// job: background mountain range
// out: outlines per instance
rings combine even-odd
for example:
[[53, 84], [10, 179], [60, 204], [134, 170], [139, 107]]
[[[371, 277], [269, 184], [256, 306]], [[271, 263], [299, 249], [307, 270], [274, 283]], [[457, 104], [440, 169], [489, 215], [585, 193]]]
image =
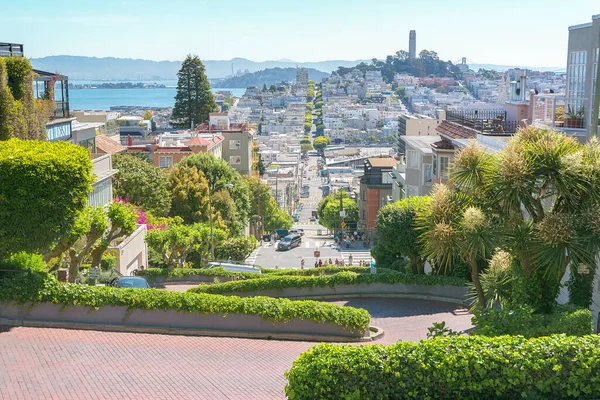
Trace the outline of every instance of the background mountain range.
[[[175, 80], [182, 61], [155, 61], [139, 59], [128, 59], [107, 57], [103, 58], [60, 55], [40, 58], [32, 58], [31, 61], [34, 68], [51, 72], [57, 72], [69, 76], [69, 80], [109, 80], [144, 81]], [[315, 62], [300, 63], [287, 59], [257, 62], [242, 58], [234, 58], [230, 60], [204, 60], [208, 78], [225, 78], [239, 71], [251, 73], [271, 68], [289, 68], [304, 67], [327, 73], [331, 73], [340, 66], [349, 67], [355, 66], [361, 62], [370, 63], [370, 60], [331, 60]], [[469, 64], [474, 71], [480, 68], [491, 69], [501, 71], [518, 66], [484, 64]], [[565, 69], [558, 67], [550, 67], [548, 68], [532, 68], [538, 70], [551, 70], [560, 71]]]

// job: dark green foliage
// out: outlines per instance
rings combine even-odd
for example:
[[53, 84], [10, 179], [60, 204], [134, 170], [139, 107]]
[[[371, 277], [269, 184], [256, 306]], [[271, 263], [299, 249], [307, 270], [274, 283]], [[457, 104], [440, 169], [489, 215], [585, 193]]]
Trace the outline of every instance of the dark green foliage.
[[593, 285], [595, 274], [595, 270], [590, 270], [585, 273], [579, 273], [576, 268], [572, 268], [570, 278], [567, 284], [569, 292], [569, 302], [577, 306], [588, 308], [592, 304], [593, 290]]
[[119, 171], [113, 178], [113, 182], [114, 196], [118, 198], [127, 198], [130, 203], [140, 207], [145, 211], [149, 211], [156, 216], [165, 216], [169, 211], [171, 203], [171, 196], [169, 190], [169, 182], [164, 170], [140, 159], [141, 158], [128, 154], [117, 154], [113, 156], [113, 166]]
[[21, 251], [43, 251], [48, 249], [56, 242], [70, 232], [74, 224], [76, 217], [86, 204], [93, 180], [91, 159], [86, 149], [66, 142], [53, 143], [37, 141], [23, 141], [16, 139], [0, 142], [0, 256]]
[[116, 258], [114, 255], [105, 254], [102, 258], [100, 264], [102, 271], [107, 271], [115, 268], [116, 264]]
[[32, 303], [37, 304], [46, 302], [68, 306], [74, 305], [88, 307], [92, 310], [104, 306], [125, 306], [130, 309], [155, 310], [175, 310], [181, 312], [209, 314], [240, 314], [257, 315], [266, 320], [285, 323], [295, 319], [308, 319], [317, 322], [328, 322], [342, 326], [357, 333], [363, 332], [369, 326], [370, 316], [366, 310], [313, 301], [295, 301], [265, 297], [242, 298], [231, 296], [185, 293], [154, 289], [124, 289], [60, 283], [45, 273], [31, 275], [14, 278], [7, 284], [0, 286], [0, 302], [13, 301], [20, 304]]
[[209, 113], [219, 110], [210, 89], [210, 84], [206, 75], [205, 67], [201, 61], [197, 56], [188, 55], [182, 64], [182, 66], [178, 73], [178, 80], [177, 91], [172, 116], [172, 126], [180, 128], [189, 128], [203, 123], [209, 121]]
[[319, 205], [318, 208], [319, 223], [329, 229], [335, 229], [340, 227], [340, 197], [342, 197], [343, 208], [346, 213], [344, 220], [347, 224], [355, 224], [358, 220], [358, 204], [344, 191], [339, 191], [338, 193], [329, 195], [322, 200]]
[[159, 277], [170, 278], [176, 278], [195, 275], [242, 279], [255, 279], [282, 276], [307, 276], [316, 275], [335, 274], [340, 272], [349, 271], [359, 273], [369, 273], [369, 267], [332, 267], [322, 267], [317, 270], [313, 269], [298, 270], [294, 269], [280, 269], [262, 268], [262, 274], [253, 273], [231, 272], [227, 271], [220, 267], [207, 269], [181, 268], [170, 269], [166, 268], [151, 268], [138, 272], [138, 276], [145, 276], [149, 278]]
[[558, 334], [564, 334], [576, 336], [588, 335], [592, 333], [592, 318], [590, 310], [564, 305], [559, 307], [551, 314], [545, 314], [535, 313], [531, 307], [521, 307], [513, 309], [492, 309], [482, 310], [477, 308], [474, 312], [473, 323], [476, 327], [470, 334], [487, 336], [518, 335], [530, 338]]
[[244, 261], [256, 246], [256, 239], [253, 237], [243, 238], [245, 237], [229, 238], [221, 243], [215, 248], [215, 259], [237, 261]]
[[595, 399], [600, 391], [600, 337], [595, 335], [582, 337], [557, 336], [532, 339], [506, 336], [493, 338], [479, 337], [438, 338], [417, 343], [403, 342], [388, 346], [379, 345], [363, 346], [320, 344], [303, 353], [285, 374], [288, 381], [285, 391], [290, 400], [319, 400], [422, 399], [504, 400], [513, 399]]
[[240, 292], [261, 292], [267, 290], [281, 290], [291, 288], [332, 287], [336, 285], [353, 285], [373, 283], [380, 283], [393, 284], [398, 283], [420, 285], [443, 285], [464, 286], [466, 282], [457, 278], [439, 276], [406, 274], [384, 269], [378, 269], [378, 274], [363, 273], [359, 274], [351, 271], [345, 271], [330, 275], [319, 275], [319, 269], [310, 269], [314, 272], [315, 276], [300, 276], [280, 275], [263, 277], [244, 281], [227, 282], [213, 285], [203, 285], [190, 289], [189, 292], [202, 293], [225, 294]]

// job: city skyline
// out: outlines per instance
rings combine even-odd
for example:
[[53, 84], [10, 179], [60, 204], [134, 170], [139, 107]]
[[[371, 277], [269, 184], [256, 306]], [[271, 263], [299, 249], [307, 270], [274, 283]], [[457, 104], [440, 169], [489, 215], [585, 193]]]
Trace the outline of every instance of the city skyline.
[[71, 55], [177, 61], [189, 53], [197, 54], [204, 60], [227, 60], [238, 57], [256, 61], [290, 59], [300, 63], [330, 60], [353, 60], [382, 58], [399, 50], [408, 50], [409, 30], [417, 30], [417, 54], [424, 49], [437, 52], [441, 59], [455, 62], [464, 57], [479, 64], [520, 65], [535, 67], [563, 67], [566, 63], [568, 27], [589, 21], [600, 9], [594, 0], [580, 0], [577, 7], [563, 7], [563, 2], [534, 0], [523, 4], [516, 0], [507, 0], [499, 7], [470, 0], [458, 0], [451, 5], [433, 0], [408, 5], [386, 0], [371, 2], [356, 0], [323, 2], [312, 0], [281, 3], [270, 0], [252, 4], [236, 0], [225, 3], [204, 2], [194, 3], [184, 0], [165, 1], [109, 0], [100, 6], [69, 0], [49, 3], [36, 1], [5, 4], [0, 19], [0, 40], [25, 44], [27, 57], [37, 58], [54, 55]]

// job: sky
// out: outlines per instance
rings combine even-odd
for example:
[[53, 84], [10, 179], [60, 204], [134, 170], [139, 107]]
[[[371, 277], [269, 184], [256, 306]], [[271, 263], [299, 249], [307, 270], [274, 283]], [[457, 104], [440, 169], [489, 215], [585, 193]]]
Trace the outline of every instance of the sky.
[[35, 58], [53, 55], [76, 55], [102, 57], [137, 58], [155, 60], [181, 60], [190, 52], [205, 60], [224, 60], [241, 57], [256, 61], [290, 59], [298, 62], [382, 58], [399, 50], [408, 50], [408, 30], [417, 30], [417, 51], [424, 49], [436, 51], [441, 59], [455, 62], [465, 55], [470, 62], [539, 67], [564, 67], [566, 61], [568, 26], [591, 22], [592, 15], [600, 14], [600, 0], [507, 0], [497, 1], [475, 0], [231, 0], [104, 0], [98, 1], [76, 0], [0, 0], [0, 42], [24, 43], [27, 57]]

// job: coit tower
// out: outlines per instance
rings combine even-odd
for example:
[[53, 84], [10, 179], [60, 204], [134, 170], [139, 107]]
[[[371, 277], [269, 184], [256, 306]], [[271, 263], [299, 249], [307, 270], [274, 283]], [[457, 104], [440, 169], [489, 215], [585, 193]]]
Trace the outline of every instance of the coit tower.
[[410, 58], [416, 58], [416, 31], [414, 30], [410, 30], [409, 37], [409, 54]]

